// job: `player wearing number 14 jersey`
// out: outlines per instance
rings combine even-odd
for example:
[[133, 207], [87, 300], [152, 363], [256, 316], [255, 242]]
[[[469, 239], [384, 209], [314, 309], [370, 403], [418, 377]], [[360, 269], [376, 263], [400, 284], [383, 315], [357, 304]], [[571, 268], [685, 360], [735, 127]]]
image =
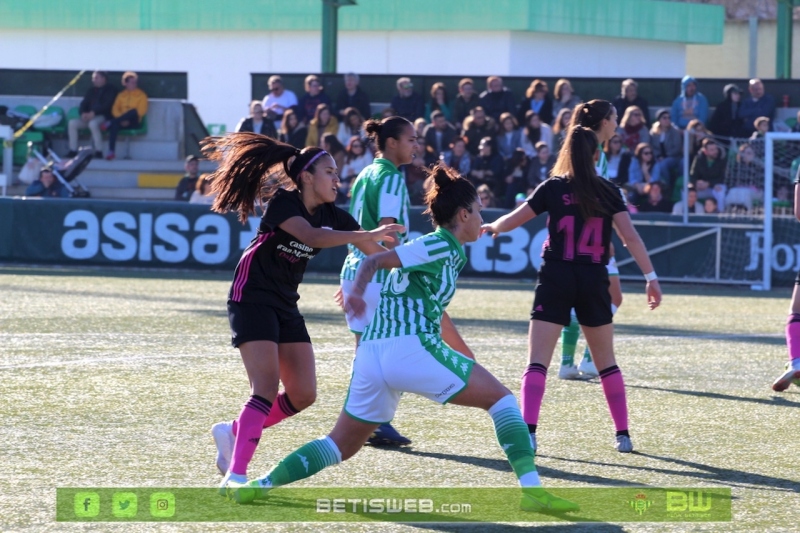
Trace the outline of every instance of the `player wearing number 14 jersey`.
[[485, 231], [494, 235], [509, 231], [545, 212], [549, 214], [548, 227], [549, 235], [544, 247], [543, 260], [539, 272], [529, 331], [529, 364], [523, 377], [521, 394], [523, 418], [527, 424], [534, 443], [547, 372], [561, 329], [570, 322], [570, 309], [574, 310], [598, 367], [601, 382], [616, 430], [615, 448], [621, 452], [630, 452], [633, 448], [628, 430], [628, 415], [623, 376], [614, 358], [612, 313], [609, 289], [609, 276], [605, 266], [609, 259], [612, 223], [640, 268], [646, 273], [648, 303], [652, 310], [660, 304], [661, 292], [647, 252], [632, 223], [624, 202], [616, 186], [598, 176], [593, 164], [598, 138], [591, 129], [578, 126], [570, 130], [553, 171], [553, 177], [540, 184], [525, 204], [484, 227]]

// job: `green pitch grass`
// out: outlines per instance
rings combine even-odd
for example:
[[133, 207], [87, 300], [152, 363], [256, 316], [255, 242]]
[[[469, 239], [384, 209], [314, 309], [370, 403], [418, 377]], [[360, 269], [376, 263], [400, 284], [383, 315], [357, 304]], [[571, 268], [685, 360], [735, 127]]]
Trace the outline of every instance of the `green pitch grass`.
[[[0, 478], [0, 530], [136, 530], [237, 531], [256, 528], [241, 524], [68, 524], [55, 522], [55, 487], [215, 486], [219, 481], [209, 429], [214, 422], [235, 418], [248, 394], [248, 382], [237, 352], [230, 347], [225, 302], [231, 273], [215, 274], [19, 268], [0, 268], [0, 407], [3, 474]], [[621, 455], [613, 449], [613, 428], [599, 382], [567, 382], [556, 379], [559, 348], [555, 357], [540, 418], [538, 467], [544, 483], [553, 487], [629, 486], [733, 487], [733, 522], [726, 524], [550, 524], [545, 531], [788, 531], [797, 528], [799, 480], [797, 426], [800, 419], [800, 388], [774, 394], [769, 387], [786, 362], [783, 331], [790, 294], [787, 288], [763, 294], [740, 289], [666, 285], [663, 307], [648, 312], [641, 283], [624, 286], [626, 298], [617, 317], [617, 357], [626, 379], [635, 454]], [[494, 436], [490, 418], [480, 411], [436, 404], [407, 394], [403, 399], [394, 424], [415, 442], [413, 447], [397, 451], [367, 448], [348, 463], [325, 470], [304, 486], [514, 486], [515, 479]], [[311, 276], [301, 288], [301, 304], [317, 354], [318, 400], [310, 409], [264, 433], [250, 473], [259, 475], [301, 444], [328, 433], [341, 409], [348, 381], [354, 341], [332, 299], [337, 279]], [[481, 362], [515, 393], [526, 362], [526, 334], [533, 289], [532, 283], [463, 280], [449, 311]], [[459, 531], [522, 530], [526, 525], [431, 526], [314, 524], [258, 524], [259, 530]]]

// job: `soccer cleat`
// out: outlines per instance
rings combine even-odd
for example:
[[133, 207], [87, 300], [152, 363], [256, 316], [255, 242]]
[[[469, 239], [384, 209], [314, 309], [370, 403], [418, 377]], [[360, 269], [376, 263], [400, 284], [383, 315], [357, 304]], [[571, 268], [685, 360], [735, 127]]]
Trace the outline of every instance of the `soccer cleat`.
[[366, 444], [374, 446], [403, 446], [411, 444], [411, 440], [403, 436], [389, 423], [386, 423], [379, 426], [368, 439]]
[[265, 498], [268, 492], [272, 487], [269, 477], [254, 480], [244, 483], [229, 482], [226, 487], [226, 492], [225, 496], [231, 501], [241, 504], [246, 504], [251, 503], [255, 500]]
[[218, 492], [222, 497], [227, 497], [227, 493], [228, 489], [232, 484], [237, 485], [241, 485], [247, 483], [247, 477], [243, 475], [234, 474], [228, 471], [224, 476], [222, 482], [220, 483]]
[[578, 366], [578, 370], [580, 371], [582, 377], [585, 379], [595, 378], [599, 376], [599, 373], [593, 361], [584, 357], [580, 362]]
[[778, 393], [785, 390], [793, 383], [800, 388], [800, 369], [795, 369], [791, 363], [787, 363], [784, 373], [776, 379], [771, 388]]
[[581, 379], [581, 374], [578, 368], [574, 365], [566, 365], [562, 364], [559, 369], [558, 376], [559, 379], [568, 380], [574, 380]]
[[615, 448], [618, 452], [623, 453], [631, 453], [633, 450], [633, 445], [631, 440], [629, 436], [623, 435], [616, 435]]
[[574, 502], [552, 495], [540, 487], [527, 487], [522, 489], [522, 496], [520, 506], [520, 510], [531, 512], [555, 512], [553, 513], [576, 511], [580, 511], [580, 506]]
[[211, 432], [214, 439], [217, 451], [216, 465], [222, 475], [225, 475], [229, 468], [232, 455], [234, 449], [235, 437], [232, 430], [232, 422], [221, 422], [212, 426]]

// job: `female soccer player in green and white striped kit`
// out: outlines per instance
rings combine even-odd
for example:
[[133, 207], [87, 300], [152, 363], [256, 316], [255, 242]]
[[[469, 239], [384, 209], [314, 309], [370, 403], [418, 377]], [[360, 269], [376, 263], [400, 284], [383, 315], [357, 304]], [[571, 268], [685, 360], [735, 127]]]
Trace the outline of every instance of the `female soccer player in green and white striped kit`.
[[497, 437], [522, 487], [522, 509], [527, 510], [578, 511], [576, 504], [549, 494], [541, 488], [528, 431], [515, 398], [510, 391], [476, 361], [445, 311], [455, 292], [457, 275], [467, 262], [463, 244], [476, 241], [481, 234], [481, 204], [473, 184], [441, 164], [434, 169], [426, 198], [428, 209], [437, 230], [389, 251], [370, 256], [362, 261], [351, 292], [345, 302], [346, 311], [360, 317], [365, 312], [364, 291], [378, 269], [392, 269], [382, 291], [378, 309], [365, 330], [353, 364], [352, 377], [344, 407], [335, 426], [328, 436], [308, 443], [286, 457], [264, 477], [242, 485], [230, 484], [227, 493], [229, 498], [244, 504], [264, 495], [269, 489], [301, 480], [355, 455], [378, 425], [392, 420], [402, 392], [415, 393], [442, 404], [450, 403], [487, 410], [494, 423]]

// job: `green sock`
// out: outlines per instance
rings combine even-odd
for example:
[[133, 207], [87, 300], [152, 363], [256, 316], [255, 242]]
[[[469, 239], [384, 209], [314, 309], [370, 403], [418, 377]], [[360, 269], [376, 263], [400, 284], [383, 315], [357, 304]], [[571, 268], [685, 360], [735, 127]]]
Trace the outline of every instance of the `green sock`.
[[562, 329], [561, 342], [562, 340], [562, 358], [561, 362], [562, 366], [570, 366], [574, 365], [574, 356], [578, 339], [580, 334], [580, 328], [575, 316], [571, 315], [570, 325]]
[[583, 357], [587, 362], [592, 362], [592, 359], [590, 351], [588, 345], [587, 346], [585, 349]]
[[276, 465], [268, 475], [272, 488], [284, 485], [312, 476], [327, 467], [341, 462], [341, 454], [336, 445], [329, 436], [308, 443], [288, 455]]
[[514, 395], [508, 395], [497, 402], [488, 411], [493, 420], [498, 441], [503, 449], [518, 479], [536, 470], [533, 451], [527, 426], [524, 421]]

